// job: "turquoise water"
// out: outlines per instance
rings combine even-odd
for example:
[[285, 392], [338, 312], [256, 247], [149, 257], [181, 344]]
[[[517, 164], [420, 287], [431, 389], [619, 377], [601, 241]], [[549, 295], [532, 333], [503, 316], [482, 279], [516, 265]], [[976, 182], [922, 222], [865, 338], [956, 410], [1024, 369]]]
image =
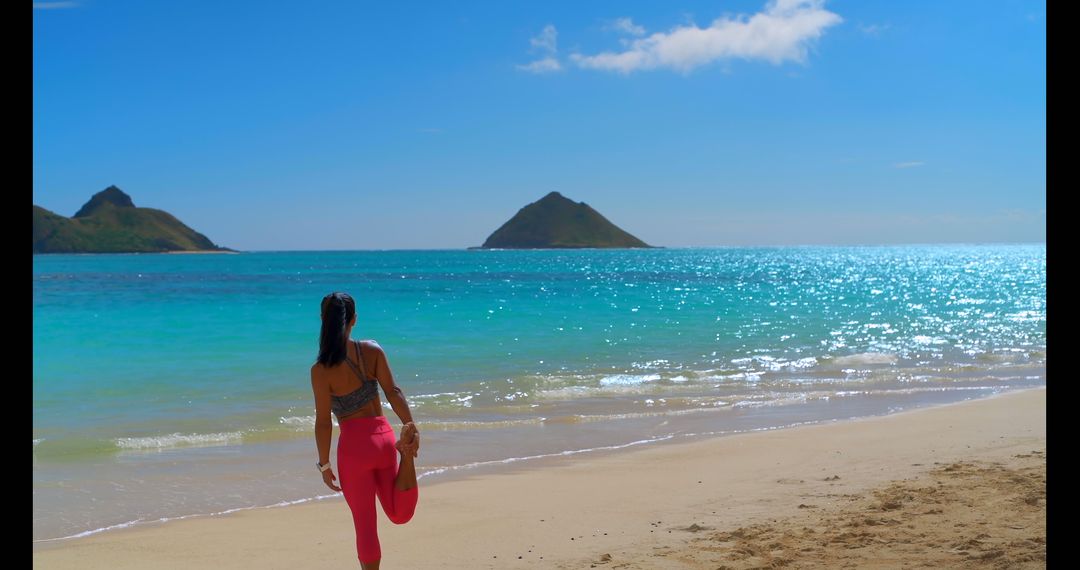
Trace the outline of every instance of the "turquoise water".
[[[443, 473], [470, 464], [727, 429], [735, 414], [755, 427], [845, 417], [1045, 384], [1045, 245], [983, 246], [821, 247], [628, 250], [287, 252], [226, 255], [55, 255], [34, 257], [33, 393], [35, 540], [54, 538], [140, 519], [206, 513], [316, 496], [321, 489], [291, 466], [281, 468], [280, 457], [313, 459], [311, 396], [308, 371], [317, 350], [320, 298], [341, 289], [357, 297], [359, 318], [353, 337], [378, 339], [429, 438], [428, 473]], [[222, 476], [255, 466], [283, 471], [259, 492], [228, 487], [205, 493], [209, 472]], [[139, 483], [116, 478], [135, 463], [146, 474]], [[150, 497], [166, 481], [174, 493]], [[837, 409], [835, 401], [861, 402]]]

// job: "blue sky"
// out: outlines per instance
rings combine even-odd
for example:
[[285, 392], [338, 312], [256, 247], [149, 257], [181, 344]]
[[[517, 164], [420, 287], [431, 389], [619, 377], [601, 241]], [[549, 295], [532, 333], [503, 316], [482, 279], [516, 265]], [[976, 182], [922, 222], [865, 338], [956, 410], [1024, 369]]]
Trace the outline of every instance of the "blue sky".
[[657, 246], [1045, 241], [1045, 1], [669, 1], [352, 3], [75, 1], [34, 3], [33, 203], [69, 217], [94, 193], [113, 183], [132, 195], [136, 205], [167, 210], [219, 244], [243, 250], [454, 248], [477, 245], [521, 207], [554, 190], [592, 206], [622, 228]]

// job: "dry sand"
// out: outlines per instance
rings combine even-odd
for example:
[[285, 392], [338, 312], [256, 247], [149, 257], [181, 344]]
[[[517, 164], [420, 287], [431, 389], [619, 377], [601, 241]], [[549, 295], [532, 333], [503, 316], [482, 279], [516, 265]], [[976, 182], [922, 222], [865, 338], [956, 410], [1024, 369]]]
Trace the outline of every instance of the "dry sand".
[[[421, 486], [420, 505], [412, 523], [395, 527], [379, 514], [385, 568], [824, 568], [1045, 568], [1045, 387], [972, 401], [878, 417], [656, 446], [613, 454], [577, 457], [511, 471]], [[117, 531], [34, 549], [34, 568], [125, 569], [254, 568], [357, 568], [350, 516], [342, 499], [318, 503], [185, 520]]]

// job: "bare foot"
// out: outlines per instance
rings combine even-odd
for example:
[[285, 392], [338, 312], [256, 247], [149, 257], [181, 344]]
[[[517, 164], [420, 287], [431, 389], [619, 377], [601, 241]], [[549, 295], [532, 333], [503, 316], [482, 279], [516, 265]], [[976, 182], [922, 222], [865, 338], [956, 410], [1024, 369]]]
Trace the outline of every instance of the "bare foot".
[[417, 487], [417, 482], [414, 459], [418, 455], [419, 441], [419, 434], [415, 425], [411, 423], [404, 424], [399, 441], [395, 444], [400, 454], [401, 454], [398, 473], [395, 482], [395, 488], [400, 491], [406, 491]]
[[419, 434], [417, 429], [412, 422], [403, 425], [400, 437], [395, 445], [402, 457], [416, 457], [418, 453], [419, 443]]

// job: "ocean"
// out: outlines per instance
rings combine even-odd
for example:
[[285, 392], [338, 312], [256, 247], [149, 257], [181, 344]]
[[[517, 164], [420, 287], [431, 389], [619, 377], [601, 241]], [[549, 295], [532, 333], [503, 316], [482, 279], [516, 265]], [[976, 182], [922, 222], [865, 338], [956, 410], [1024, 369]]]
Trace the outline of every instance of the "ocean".
[[334, 290], [346, 291], [358, 300], [358, 322], [352, 337], [381, 343], [424, 437], [418, 465], [424, 483], [504, 468], [537, 468], [549, 460], [576, 460], [635, 446], [874, 415], [1046, 385], [1046, 265], [1045, 244], [512, 251], [481, 250], [270, 252], [211, 255], [46, 255], [33, 260], [33, 482], [35, 547], [124, 526], [316, 500], [337, 500], [314, 469], [313, 407], [308, 370], [317, 354], [320, 298]]

